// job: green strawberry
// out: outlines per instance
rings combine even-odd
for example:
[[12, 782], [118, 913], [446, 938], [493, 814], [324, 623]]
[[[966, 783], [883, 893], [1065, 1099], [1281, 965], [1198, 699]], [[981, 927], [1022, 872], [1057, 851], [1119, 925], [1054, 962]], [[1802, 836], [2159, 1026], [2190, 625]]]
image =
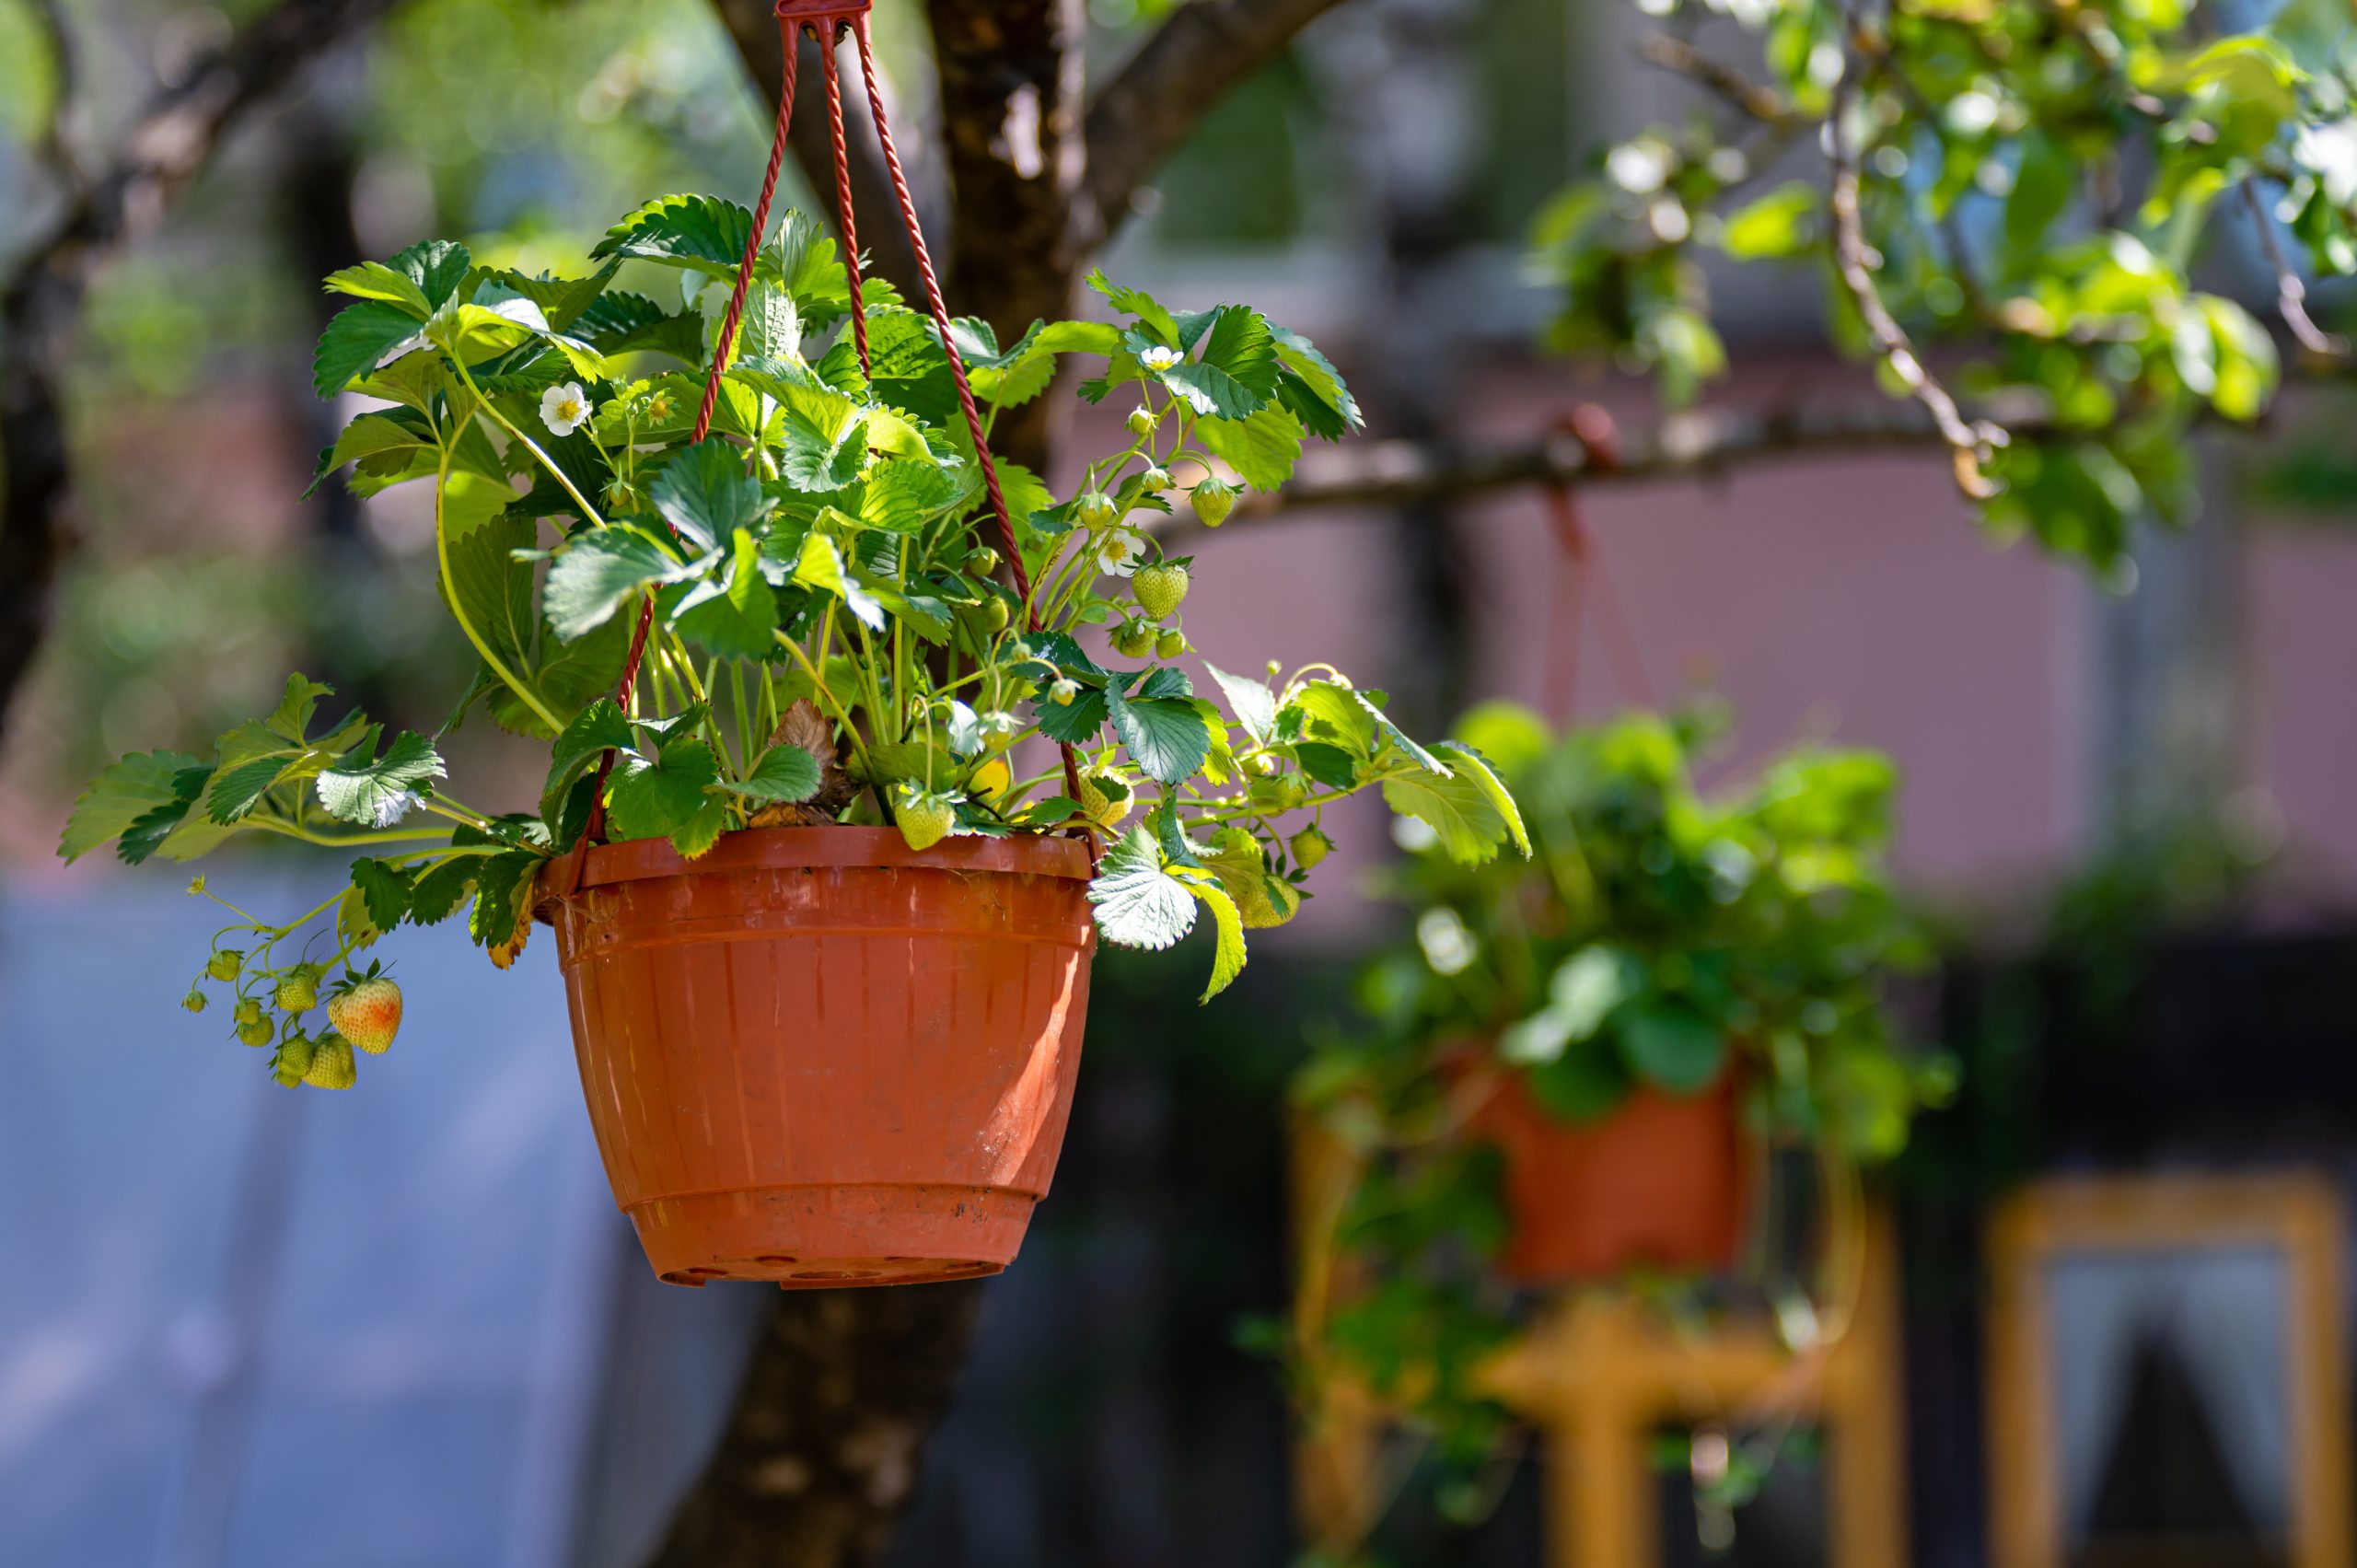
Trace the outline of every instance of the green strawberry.
[[1157, 494], [1169, 489], [1173, 482], [1172, 477], [1167, 470], [1157, 465], [1147, 468], [1139, 478], [1143, 492], [1151, 494]]
[[1200, 482], [1190, 492], [1190, 502], [1197, 517], [1208, 528], [1218, 528], [1235, 508], [1237, 492], [1214, 474]]
[[235, 1035], [246, 1046], [259, 1049], [270, 1045], [275, 1032], [267, 1020], [257, 1016], [251, 1019], [240, 1021], [236, 1027]]
[[296, 1033], [282, 1043], [273, 1062], [273, 1075], [282, 1086], [292, 1087], [301, 1084], [312, 1066], [316, 1053], [314, 1043], [309, 1038]]
[[1074, 505], [1074, 516], [1085, 528], [1094, 530], [1110, 526], [1120, 516], [1120, 509], [1113, 498], [1100, 491], [1090, 491], [1078, 497]]
[[1127, 418], [1127, 426], [1133, 435], [1142, 437], [1152, 434], [1158, 424], [1159, 419], [1153, 410], [1142, 404], [1131, 411]]
[[236, 981], [240, 970], [244, 955], [241, 951], [233, 949], [220, 949], [214, 952], [207, 963], [207, 973], [213, 980], [226, 983]]
[[356, 1063], [352, 1043], [331, 1031], [319, 1038], [302, 1082], [316, 1087], [336, 1090], [350, 1089], [356, 1082]]
[[1109, 636], [1109, 642], [1116, 653], [1125, 657], [1144, 657], [1153, 650], [1155, 633], [1151, 626], [1141, 621], [1130, 620], [1116, 627]]
[[1049, 687], [1049, 697], [1058, 706], [1069, 706], [1076, 700], [1080, 690], [1077, 683], [1068, 679], [1060, 678]]
[[894, 817], [905, 842], [911, 850], [921, 852], [930, 849], [948, 834], [956, 820], [955, 801], [950, 796], [927, 793], [904, 784], [895, 790]]
[[192, 988], [183, 1000], [183, 1005], [191, 1014], [202, 1014], [208, 1005], [208, 999], [200, 992]]
[[278, 983], [274, 994], [275, 1005], [286, 1014], [298, 1016], [317, 1005], [319, 971], [316, 966], [303, 965], [287, 971]]
[[1188, 645], [1182, 633], [1174, 628], [1163, 633], [1156, 640], [1155, 645], [1156, 656], [1165, 660], [1173, 659], [1188, 650]]
[[1176, 611], [1186, 596], [1190, 583], [1186, 567], [1165, 563], [1137, 569], [1132, 578], [1132, 588], [1136, 600], [1152, 621], [1162, 621]]
[[355, 1048], [370, 1054], [380, 1054], [390, 1047], [401, 1023], [403, 1003], [401, 991], [393, 981], [380, 975], [349, 979], [328, 1001], [328, 1013], [331, 1027]]
[[[1109, 829], [1115, 827], [1126, 817], [1132, 807], [1132, 798], [1125, 784], [1113, 775], [1097, 772], [1083, 772], [1078, 779], [1079, 793], [1078, 801], [1085, 816]], [[1119, 795], [1105, 787], [1109, 783], [1119, 788]]]
[[1331, 840], [1317, 827], [1313, 825], [1302, 829], [1288, 840], [1289, 850], [1295, 864], [1305, 870], [1312, 868], [1327, 858], [1334, 847]]
[[964, 563], [964, 571], [978, 577], [989, 577], [997, 571], [1002, 558], [995, 549], [985, 546], [977, 548], [970, 552]]

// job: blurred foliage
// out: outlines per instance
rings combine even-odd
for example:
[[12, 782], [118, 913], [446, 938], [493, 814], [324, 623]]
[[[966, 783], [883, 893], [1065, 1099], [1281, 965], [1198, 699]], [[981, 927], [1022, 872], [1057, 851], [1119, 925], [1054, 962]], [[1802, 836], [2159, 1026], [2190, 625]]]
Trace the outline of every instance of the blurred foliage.
[[[2016, 431], [1986, 461], [1986, 525], [2102, 565], [2120, 554], [2136, 516], [2182, 517], [2193, 496], [2187, 433], [2203, 416], [2249, 423], [2267, 410], [2280, 375], [2270, 332], [2232, 298], [2195, 287], [2194, 273], [2226, 237], [2322, 277], [2357, 272], [2357, 119], [2351, 116], [2352, 35], [2339, 0], [2294, 0], [2261, 25], [2177, 0], [2110, 0], [2091, 6], [1915, 0], [1859, 11], [1852, 33], [1832, 0], [1646, 0], [1666, 29], [1649, 46], [1656, 62], [1710, 86], [1714, 108], [1620, 142], [1543, 213], [1533, 234], [1538, 269], [1564, 296], [1547, 341], [1563, 353], [1601, 354], [1656, 377], [1666, 400], [1683, 403], [1726, 369], [1704, 264], [1805, 266], [1822, 275], [1833, 338], [1851, 354], [1880, 353], [1886, 390], [1903, 385], [1889, 344], [1876, 350], [1836, 269], [1838, 226], [1821, 178], [1766, 184], [1791, 154], [1852, 145], [1862, 179], [1862, 254], [1880, 297], [1975, 407]], [[1728, 17], [1757, 41], [1759, 67], [1747, 72], [1695, 46], [1697, 23]], [[2286, 321], [2318, 341], [2295, 305]]]
[[1540, 1107], [1574, 1124], [1609, 1117], [1639, 1084], [1691, 1096], [1735, 1075], [1748, 1124], [1771, 1146], [1828, 1146], [1842, 1160], [1881, 1161], [1902, 1147], [1913, 1111], [1949, 1090], [1949, 1063], [1903, 1048], [1885, 1001], [1887, 975], [1925, 962], [1929, 947], [1898, 902], [1884, 865], [1894, 770], [1879, 754], [1805, 748], [1772, 759], [1740, 794], [1706, 798], [1692, 778], [1725, 732], [1724, 714], [1701, 705], [1672, 720], [1644, 714], [1558, 738], [1527, 711], [1493, 703], [1467, 715], [1457, 732], [1492, 759], [1525, 807], [1535, 859], [1466, 869], [1426, 848], [1399, 872], [1396, 889], [1415, 912], [1415, 941], [1378, 958], [1362, 977], [1367, 1025], [1322, 1042], [1295, 1081], [1295, 1095], [1354, 1156], [1362, 1171], [1334, 1240], [1340, 1296], [1318, 1343], [1295, 1347], [1306, 1395], [1337, 1371], [1365, 1386], [1430, 1434], [1446, 1469], [1444, 1501], [1486, 1495], [1473, 1480], [1509, 1427], [1508, 1412], [1473, 1391], [1473, 1373], [1516, 1321], [1514, 1295], [1488, 1265], [1507, 1238], [1496, 1153], [1467, 1132], [1467, 1086], [1485, 1072], [1519, 1074]]

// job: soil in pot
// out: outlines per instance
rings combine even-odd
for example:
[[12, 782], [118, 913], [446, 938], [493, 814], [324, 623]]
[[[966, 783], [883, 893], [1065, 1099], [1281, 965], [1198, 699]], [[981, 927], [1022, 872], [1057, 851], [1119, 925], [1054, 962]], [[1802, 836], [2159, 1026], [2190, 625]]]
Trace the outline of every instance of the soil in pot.
[[1095, 932], [1084, 891], [1090, 868], [1085, 846], [1067, 838], [958, 838], [913, 853], [893, 830], [820, 826], [734, 832], [692, 864], [656, 839], [592, 848], [576, 892], [552, 904], [585, 1095], [611, 1186], [659, 1276], [678, 1284], [750, 1279], [797, 1288], [919, 1283], [994, 1273], [1014, 1259], [1035, 1203], [1046, 1192], [1066, 1129], [1082, 1040]]

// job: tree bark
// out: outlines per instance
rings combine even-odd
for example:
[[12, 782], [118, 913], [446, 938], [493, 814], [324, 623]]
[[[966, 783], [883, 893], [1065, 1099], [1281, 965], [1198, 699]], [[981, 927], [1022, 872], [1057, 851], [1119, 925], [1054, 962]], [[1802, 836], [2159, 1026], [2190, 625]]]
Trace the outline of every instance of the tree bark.
[[93, 180], [76, 180], [63, 217], [19, 261], [0, 294], [0, 739], [5, 739], [7, 710], [47, 631], [55, 575], [69, 548], [70, 451], [60, 391], [84, 297], [99, 267], [125, 245], [151, 231], [207, 163], [227, 129], [323, 52], [382, 17], [398, 0], [283, 0], [156, 97]]
[[925, 1441], [945, 1411], [967, 1356], [981, 1298], [979, 1281], [885, 1289], [785, 1292], [761, 1332], [726, 1429], [711, 1462], [678, 1512], [649, 1568], [860, 1568], [881, 1560], [914, 1493]]

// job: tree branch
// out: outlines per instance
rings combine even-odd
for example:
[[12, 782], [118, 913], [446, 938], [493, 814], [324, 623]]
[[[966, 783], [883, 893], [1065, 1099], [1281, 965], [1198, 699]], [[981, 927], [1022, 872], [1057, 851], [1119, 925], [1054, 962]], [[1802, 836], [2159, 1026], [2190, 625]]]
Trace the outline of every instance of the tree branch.
[[1967, 498], [1979, 503], [1997, 493], [1984, 470], [2004, 433], [1991, 424], [1968, 423], [1946, 389], [1923, 364], [1908, 335], [1881, 297], [1873, 275], [1876, 261], [1865, 237], [1860, 204], [1862, 182], [1853, 124], [1860, 56], [1854, 41], [1845, 52], [1843, 72], [1834, 92], [1828, 120], [1828, 153], [1833, 174], [1829, 200], [1837, 272], [1885, 366], [1929, 414], [1942, 439], [1949, 446], [1956, 483]]
[[1088, 163], [1084, 215], [1094, 227], [1091, 246], [1117, 231], [1131, 214], [1137, 193], [1158, 168], [1180, 147], [1213, 108], [1282, 53], [1302, 29], [1342, 0], [1194, 0], [1178, 7], [1097, 95], [1086, 114], [1086, 132]]
[[203, 167], [230, 126], [326, 50], [378, 18], [398, 0], [283, 0], [156, 97], [92, 179], [75, 192], [52, 228], [18, 259], [0, 295], [0, 736], [5, 736], [6, 711], [47, 629], [51, 587], [67, 545], [64, 516], [72, 471], [59, 390], [82, 300], [100, 265], [122, 247], [151, 232]]
[[2240, 187], [2243, 199], [2277, 284], [2279, 315], [2301, 347], [2322, 358], [2338, 358], [2348, 354], [2347, 342], [2320, 329], [2305, 308], [2305, 285], [2282, 245], [2272, 216], [2268, 213], [2254, 179], [2245, 179]]

